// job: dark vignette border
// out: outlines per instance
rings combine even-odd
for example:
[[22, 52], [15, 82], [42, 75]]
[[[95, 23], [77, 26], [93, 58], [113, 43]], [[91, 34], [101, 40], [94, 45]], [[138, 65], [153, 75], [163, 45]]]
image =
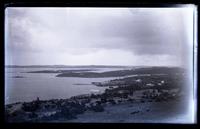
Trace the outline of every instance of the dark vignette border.
[[[1, 29], [3, 36], [1, 46], [1, 52], [0, 50], [1, 55], [0, 62], [1, 62], [1, 66], [0, 68], [2, 77], [1, 78], [1, 97], [2, 101], [0, 101], [2, 106], [1, 107], [1, 115], [0, 120], [5, 127], [20, 128], [24, 128], [28, 127], [37, 128], [52, 127], [50, 128], [65, 127], [73, 127], [71, 128], [77, 127], [86, 128], [94, 126], [99, 126], [97, 127], [102, 128], [105, 126], [116, 128], [120, 128], [120, 127], [124, 128], [136, 126], [138, 128], [145, 127], [145, 126], [149, 128], [159, 127], [160, 126], [168, 128], [175, 127], [190, 128], [197, 127], [198, 124], [191, 125], [189, 124], [161, 124], [145, 123], [141, 124], [137, 123], [130, 124], [124, 123], [126, 124], [118, 123], [111, 123], [107, 124], [101, 123], [21, 123], [19, 124], [15, 123], [11, 124], [6, 122], [4, 118], [4, 88], [5, 84], [4, 79], [4, 72], [5, 48], [4, 43], [5, 39], [4, 38], [5, 34], [4, 30], [5, 18], [4, 12], [7, 7], [114, 7], [112, 8], [119, 7], [133, 7], [137, 8], [142, 7], [150, 8], [148, 7], [160, 8], [165, 7], [169, 8], [176, 7], [180, 7], [185, 4], [193, 4], [198, 5], [198, 2], [194, 0], [165, 0], [161, 1], [151, 0], [153, 1], [145, 0], [136, 0], [131, 2], [126, 0], [117, 2], [118, 1], [106, 0], [108, 1], [103, 0], [98, 2], [91, 1], [84, 1], [86, 2], [76, 0], [66, 1], [44, 1], [38, 0], [32, 1], [20, 0], [5, 0], [2, 8], [1, 12], [3, 15], [1, 17], [3, 22], [2, 23]], [[197, 21], [199, 21], [198, 16], [197, 17]], [[197, 118], [197, 123], [199, 123], [198, 119]], [[198, 64], [197, 66], [197, 70], [198, 72]], [[198, 85], [198, 80], [197, 82], [197, 87]], [[198, 77], [198, 73], [197, 72], [197, 77]], [[199, 61], [199, 57], [197, 60]], [[197, 112], [198, 116], [199, 112]], [[198, 27], [197, 30], [198, 32]], [[198, 96], [198, 91], [197, 94]]]

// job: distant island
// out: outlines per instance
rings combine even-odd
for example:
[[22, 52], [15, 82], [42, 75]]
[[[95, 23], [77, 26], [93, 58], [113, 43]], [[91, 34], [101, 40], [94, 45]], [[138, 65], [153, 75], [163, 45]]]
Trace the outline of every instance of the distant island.
[[46, 70], [34, 71], [30, 71], [25, 73], [67, 73], [80, 72], [93, 71], [97, 71], [94, 69], [81, 69], [79, 70]]
[[150, 67], [146, 68], [141, 68], [126, 70], [119, 70], [104, 72], [99, 73], [93, 72], [80, 72], [82, 73], [78, 72], [79, 73], [74, 72], [70, 73], [61, 73], [55, 76], [58, 77], [76, 77], [89, 78], [93, 78], [110, 77], [121, 77], [130, 75], [145, 74], [173, 74], [174, 72], [179, 73], [184, 71], [184, 69], [175, 67], [170, 68], [164, 67]]
[[[138, 119], [142, 120], [147, 117], [149, 120], [154, 119], [160, 119], [181, 113], [183, 109], [182, 106], [187, 104], [184, 98], [187, 98], [187, 88], [184, 86], [187, 79], [187, 75], [184, 69], [175, 67], [171, 68], [165, 67], [151, 67], [147, 68], [140, 68], [129, 70], [120, 70], [107, 72], [97, 73], [87, 72], [83, 71], [79, 73], [71, 72], [73, 73], [61, 73], [56, 76], [69, 77], [71, 76], [76, 77], [103, 77], [120, 76], [124, 76], [124, 78], [117, 79], [113, 79], [108, 81], [102, 82], [94, 82], [91, 84], [101, 87], [108, 87], [104, 93], [90, 94], [74, 96], [70, 98], [66, 99], [61, 99], [41, 100], [38, 98], [30, 102], [20, 102], [9, 104], [5, 106], [5, 117], [7, 122], [80, 122], [84, 121], [89, 122], [102, 122], [106, 120], [113, 122], [133, 122]], [[126, 77], [126, 75], [132, 75], [136, 74], [139, 76], [134, 76]], [[120, 119], [119, 114], [122, 118]], [[152, 116], [157, 116], [155, 118]], [[92, 113], [92, 117], [90, 116]]]
[[112, 65], [5, 65], [6, 68], [123, 68], [132, 67], [136, 67], [134, 66], [128, 66]]
[[11, 76], [14, 78], [24, 78], [24, 76]]

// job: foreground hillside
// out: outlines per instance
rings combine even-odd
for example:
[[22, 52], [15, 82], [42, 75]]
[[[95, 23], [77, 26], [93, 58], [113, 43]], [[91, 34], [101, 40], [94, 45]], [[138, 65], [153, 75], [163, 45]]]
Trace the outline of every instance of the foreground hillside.
[[[163, 68], [142, 68], [134, 70], [126, 70], [107, 72], [99, 73], [105, 76], [120, 73], [131, 73], [131, 75], [137, 74], [137, 76], [133, 76], [117, 79], [111, 80], [104, 82], [93, 82], [94, 85], [99, 86], [107, 87], [104, 93], [98, 94], [89, 94], [76, 96], [66, 99], [62, 99], [42, 100], [38, 99], [31, 102], [21, 102], [10, 104], [5, 106], [5, 117], [7, 122], [161, 122], [159, 123], [168, 122], [171, 120], [178, 119], [174, 122], [183, 122], [184, 120], [182, 116], [187, 109], [187, 102], [185, 98], [188, 98], [187, 90], [185, 86], [185, 82], [187, 81], [187, 76], [183, 69], [177, 68]], [[85, 71], [81, 74], [85, 75]], [[185, 120], [188, 116], [184, 116]]]

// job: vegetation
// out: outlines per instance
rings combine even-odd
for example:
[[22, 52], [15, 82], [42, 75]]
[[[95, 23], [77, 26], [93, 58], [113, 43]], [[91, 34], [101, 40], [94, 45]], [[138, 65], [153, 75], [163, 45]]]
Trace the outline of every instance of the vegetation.
[[73, 72], [69, 73], [61, 73], [56, 76], [59, 77], [77, 77], [90, 78], [94, 78], [111, 77], [119, 77], [131, 75], [144, 74], [169, 74], [173, 75], [175, 73], [183, 73], [184, 69], [173, 67], [170, 68], [166, 67], [152, 67], [150, 68], [141, 68], [129, 70], [123, 70], [111, 71], [99, 73], [93, 72], [85, 72], [77, 73]]
[[[182, 69], [176, 68], [160, 68], [155, 67], [151, 68], [144, 68], [133, 70], [124, 70], [107, 72], [99, 73], [86, 72], [78, 73], [62, 73], [62, 74], [71, 76], [92, 77], [108, 77], [116, 75], [120, 76], [130, 74], [150, 74], [148, 75], [128, 77], [117, 79], [111, 80], [104, 82], [93, 82], [97, 86], [108, 86], [104, 93], [100, 94], [88, 94], [84, 95], [74, 96], [68, 99], [39, 100], [39, 97], [36, 101], [20, 103], [20, 102], [13, 104], [6, 105], [5, 115], [6, 121], [11, 122], [45, 122], [63, 119], [65, 120], [76, 119], [78, 114], [82, 114], [86, 111], [99, 112], [103, 112], [106, 105], [114, 105], [127, 102], [131, 103], [138, 102], [142, 103], [151, 102], [161, 102], [165, 101], [178, 100], [187, 92], [184, 86], [184, 82], [186, 81], [187, 77]], [[133, 115], [140, 112], [136, 111], [131, 113]]]

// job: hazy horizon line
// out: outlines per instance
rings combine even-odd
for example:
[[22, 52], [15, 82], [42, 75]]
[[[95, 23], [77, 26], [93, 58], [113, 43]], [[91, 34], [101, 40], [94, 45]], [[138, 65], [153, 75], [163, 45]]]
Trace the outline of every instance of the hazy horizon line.
[[50, 65], [45, 64], [41, 65], [39, 64], [37, 65], [3, 65], [6, 66], [130, 66], [137, 67], [141, 67], [145, 66], [143, 67], [147, 66], [151, 67], [152, 66], [159, 66], [157, 67], [161, 66], [159, 67], [165, 66], [167, 66], [170, 67], [168, 66], [173, 67], [171, 66], [176, 67], [180, 67], [176, 65], [88, 65], [90, 64], [86, 65], [72, 65], [58, 64], [52, 65], [54, 64], [48, 64]]

